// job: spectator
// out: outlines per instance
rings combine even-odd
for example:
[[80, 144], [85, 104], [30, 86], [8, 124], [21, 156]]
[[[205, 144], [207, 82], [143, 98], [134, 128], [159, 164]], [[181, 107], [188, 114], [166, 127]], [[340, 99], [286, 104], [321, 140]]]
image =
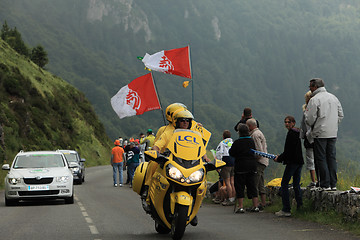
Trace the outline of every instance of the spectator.
[[146, 146], [145, 149], [148, 150], [150, 150], [154, 144], [155, 136], [153, 134], [152, 129], [148, 129], [147, 131], [147, 135], [144, 139], [140, 141], [140, 144], [144, 144], [145, 142]]
[[342, 107], [337, 97], [332, 94], [327, 92], [324, 86], [324, 81], [319, 78], [310, 79], [310, 83], [309, 87], [312, 93], [312, 96], [305, 111], [305, 123], [312, 127], [311, 135], [314, 139], [314, 154], [315, 168], [319, 174], [320, 187], [324, 190], [330, 190], [335, 191], [337, 182], [336, 144], [338, 125], [344, 116]]
[[[143, 143], [139, 145], [140, 155], [140, 161], [143, 162], [145, 161], [144, 153], [146, 150], [146, 143]], [[144, 133], [140, 133], [139, 137], [140, 139], [140, 143], [144, 140], [145, 136], [145, 134]]]
[[313, 150], [314, 142], [313, 138], [311, 136], [311, 127], [306, 124], [305, 122], [305, 118], [304, 114], [308, 103], [311, 97], [311, 91], [308, 91], [305, 95], [305, 103], [302, 107], [303, 111], [303, 115], [300, 128], [300, 138], [305, 140], [304, 141], [304, 146], [306, 150], [306, 169], [311, 172], [310, 173], [311, 183], [306, 187], [311, 188], [315, 188], [317, 183], [316, 178], [315, 169], [314, 158], [314, 154]]
[[229, 156], [229, 150], [233, 143], [233, 141], [231, 137], [231, 134], [229, 130], [225, 130], [223, 133], [223, 139], [219, 144], [216, 149], [216, 159], [223, 160], [226, 164], [227, 165], [220, 170], [220, 175], [224, 182], [226, 187], [227, 193], [227, 197], [222, 203], [222, 205], [226, 206], [230, 206], [235, 204], [235, 196], [234, 175], [234, 161], [235, 161], [233, 157]]
[[123, 146], [123, 139], [124, 138], [120, 137], [118, 139], [120, 142], [120, 146]]
[[228, 153], [235, 158], [235, 164], [234, 168], [235, 174], [235, 184], [236, 196], [238, 200], [238, 207], [234, 209], [235, 213], [245, 213], [243, 206], [245, 186], [246, 186], [248, 198], [252, 199], [253, 207], [249, 210], [252, 212], [259, 212], [258, 203], [258, 198], [256, 184], [256, 166], [257, 160], [253, 154], [251, 153], [250, 149], [255, 149], [255, 144], [249, 134], [249, 129], [246, 124], [240, 123], [238, 126], [239, 138], [233, 144]]
[[[257, 183], [258, 195], [260, 195], [260, 200], [259, 209], [262, 210], [266, 205], [266, 191], [264, 183], [264, 173], [265, 169], [269, 164], [269, 159], [261, 156], [257, 156], [257, 179], [256, 177]], [[265, 136], [257, 126], [257, 121], [253, 118], [251, 118], [246, 121], [246, 125], [249, 127], [250, 133], [251, 138], [254, 140], [255, 144], [256, 150], [266, 153], [267, 153], [267, 144]]]
[[139, 165], [139, 159], [140, 151], [138, 147], [137, 148], [137, 143], [138, 142], [134, 141], [130, 143], [130, 148], [128, 152], [127, 165], [129, 177], [129, 180], [130, 188], [132, 187], [132, 183], [136, 167]]
[[[243, 112], [242, 117], [239, 122], [235, 125], [234, 130], [237, 131], [238, 127], [239, 124], [241, 123], [246, 124], [246, 121], [254, 116], [252, 116], [252, 112], [251, 108], [247, 107], [245, 108], [244, 108]], [[257, 128], [259, 128], [259, 123], [256, 119], [257, 124]]]
[[111, 161], [111, 165], [113, 168], [113, 179], [114, 187], [117, 187], [117, 171], [119, 175], [119, 186], [121, 187], [123, 183], [123, 163], [124, 149], [120, 146], [120, 142], [119, 140], [115, 140], [114, 144], [115, 146], [112, 150]]
[[126, 169], [127, 173], [127, 179], [125, 185], [126, 183], [126, 185], [130, 183], [130, 179], [129, 168], [127, 166], [127, 160], [129, 159], [129, 155], [130, 147], [131, 142], [133, 142], [133, 138], [130, 138], [129, 141], [126, 141], [127, 145], [124, 147], [125, 157], [125, 162], [123, 170], [125, 171]]
[[288, 130], [287, 136], [285, 141], [284, 152], [278, 156], [273, 160], [276, 162], [281, 162], [286, 165], [281, 182], [282, 210], [275, 212], [276, 216], [283, 217], [291, 217], [291, 208], [289, 196], [289, 182], [292, 176], [293, 180], [293, 187], [298, 210], [303, 204], [300, 186], [301, 174], [302, 167], [304, 163], [303, 159], [301, 143], [300, 136], [300, 129], [294, 127], [296, 123], [294, 116], [287, 116], [284, 121], [285, 122], [285, 126]]

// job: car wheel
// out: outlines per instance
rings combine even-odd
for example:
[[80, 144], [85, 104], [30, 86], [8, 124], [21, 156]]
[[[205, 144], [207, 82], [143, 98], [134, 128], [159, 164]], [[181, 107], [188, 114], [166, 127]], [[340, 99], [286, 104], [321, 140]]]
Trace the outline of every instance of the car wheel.
[[82, 182], [82, 178], [81, 178], [76, 182], [80, 185], [81, 185], [83, 181]]
[[13, 206], [17, 205], [18, 201], [19, 200], [10, 200], [5, 197], [5, 206]]
[[74, 195], [70, 196], [72, 197], [66, 198], [65, 199], [65, 204], [73, 204], [74, 202]]

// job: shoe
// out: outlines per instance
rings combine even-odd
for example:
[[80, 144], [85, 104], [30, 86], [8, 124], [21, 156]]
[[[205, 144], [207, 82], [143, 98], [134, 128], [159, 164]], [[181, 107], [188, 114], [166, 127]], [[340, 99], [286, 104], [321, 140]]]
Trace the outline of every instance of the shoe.
[[222, 203], [223, 206], [231, 206], [235, 205], [235, 201], [231, 201], [227, 199], [228, 200], [224, 200]]
[[215, 198], [211, 200], [216, 204], [220, 204], [222, 201], [219, 199]]
[[242, 208], [238, 208], [233, 212], [236, 213], [245, 213], [245, 210]]
[[144, 209], [146, 213], [150, 213], [151, 211], [151, 209], [149, 205], [146, 201], [145, 199], [141, 199], [143, 209]]
[[325, 191], [329, 191], [333, 190], [329, 187], [325, 188], [322, 188], [324, 192]]
[[190, 223], [192, 226], [197, 226], [198, 222], [198, 219], [196, 215]]
[[310, 182], [310, 184], [306, 187], [309, 188], [311, 188], [309, 189], [316, 187], [316, 182]]
[[119, 187], [122, 187], [122, 184], [119, 184]]
[[129, 187], [132, 188], [132, 185], [130, 183]]
[[291, 216], [291, 212], [285, 212], [282, 210], [279, 211], [274, 214], [279, 217], [290, 217]]
[[117, 187], [117, 184], [114, 184], [114, 187]]
[[265, 206], [261, 204], [259, 204], [258, 207], [260, 211], [263, 211], [266, 205]]
[[331, 190], [332, 191], [337, 191], [337, 188], [336, 187], [332, 187]]
[[252, 212], [258, 212], [261, 210], [257, 207], [253, 207], [248, 209], [247, 210], [247, 211]]

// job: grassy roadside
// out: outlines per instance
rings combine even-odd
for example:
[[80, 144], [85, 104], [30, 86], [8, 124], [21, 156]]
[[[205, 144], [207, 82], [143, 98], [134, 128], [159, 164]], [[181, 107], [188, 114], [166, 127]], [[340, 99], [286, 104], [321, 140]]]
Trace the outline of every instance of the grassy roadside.
[[[329, 211], [325, 212], [321, 211], [314, 211], [312, 206], [312, 202], [308, 199], [304, 199], [304, 205], [300, 210], [296, 210], [296, 206], [292, 206], [292, 218], [300, 219], [305, 221], [314, 222], [321, 224], [328, 225], [336, 229], [347, 231], [355, 235], [360, 237], [360, 221], [348, 221], [343, 214], [338, 213], [334, 211]], [[265, 212], [274, 213], [278, 211], [282, 208], [281, 197], [274, 199], [272, 204], [264, 209]], [[218, 178], [216, 171], [214, 171], [209, 173], [207, 177], [208, 181], [212, 182], [216, 182]], [[244, 207], [247, 208], [252, 206], [252, 201], [246, 198], [244, 200]], [[214, 204], [211, 199], [205, 197], [204, 202], [206, 204]]]

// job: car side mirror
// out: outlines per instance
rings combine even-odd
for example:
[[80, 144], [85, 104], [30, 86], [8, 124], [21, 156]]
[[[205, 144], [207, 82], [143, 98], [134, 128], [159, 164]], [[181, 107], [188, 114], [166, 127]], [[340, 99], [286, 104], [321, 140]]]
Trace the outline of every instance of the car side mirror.
[[2, 166], [2, 170], [10, 170], [10, 165], [9, 164], [5, 164]]
[[81, 158], [80, 162], [85, 162], [87, 160], [85, 158]]

